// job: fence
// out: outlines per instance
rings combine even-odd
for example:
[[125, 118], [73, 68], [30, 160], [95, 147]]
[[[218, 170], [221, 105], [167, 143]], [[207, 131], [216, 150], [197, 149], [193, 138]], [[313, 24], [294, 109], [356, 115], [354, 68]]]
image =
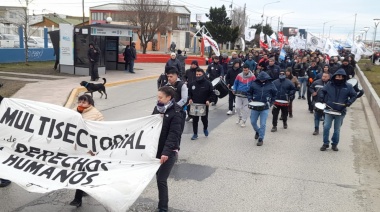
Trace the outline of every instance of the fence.
[[[5, 63], [24, 62], [25, 60], [25, 49], [15, 48], [10, 48], [6, 49], [0, 49], [0, 63]], [[54, 52], [54, 48], [32, 48], [34, 49], [29, 49], [28, 52], [29, 61], [50, 61], [55, 60]]]

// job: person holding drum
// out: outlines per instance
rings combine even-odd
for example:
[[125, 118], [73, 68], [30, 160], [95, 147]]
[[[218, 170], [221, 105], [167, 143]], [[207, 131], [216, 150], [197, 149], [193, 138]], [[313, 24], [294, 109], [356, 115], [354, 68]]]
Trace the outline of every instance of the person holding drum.
[[[214, 79], [223, 77], [224, 76], [224, 72], [223, 67], [220, 63], [219, 65], [219, 57], [215, 55], [213, 57], [213, 61], [208, 67], [206, 71], [206, 74], [211, 83]], [[212, 96], [212, 105], [215, 106], [218, 100], [218, 98], [216, 94], [214, 93]]]
[[[251, 120], [251, 124], [256, 133], [255, 134], [255, 139], [258, 139], [257, 146], [262, 146], [264, 141], [266, 126], [266, 121], [268, 116], [269, 110], [275, 99], [277, 94], [277, 90], [275, 86], [271, 81], [270, 77], [265, 71], [261, 71], [255, 81], [251, 83], [251, 85], [247, 93], [247, 97], [249, 102], [248, 108], [252, 110], [250, 118]], [[260, 116], [260, 127], [256, 124]]]
[[356, 93], [351, 84], [347, 83], [347, 76], [344, 69], [339, 68], [335, 73], [332, 78], [331, 82], [322, 88], [322, 92], [320, 92], [320, 100], [326, 104], [325, 116], [323, 134], [323, 146], [319, 149], [324, 152], [329, 146], [329, 136], [331, 125], [334, 120], [334, 132], [332, 138], [332, 150], [338, 151], [337, 145], [339, 144], [340, 130], [341, 126], [346, 113], [346, 107], [349, 107], [356, 99]]
[[[190, 69], [186, 70], [185, 75], [183, 78], [185, 83], [189, 86], [192, 83], [196, 81], [196, 71], [200, 69], [200, 70], [204, 71], [199, 67], [197, 60], [194, 60], [191, 62]], [[185, 120], [191, 122], [192, 118], [192, 117], [189, 113], [189, 109], [190, 109], [189, 107], [187, 108], [188, 116]]]
[[238, 74], [242, 73], [241, 64], [240, 58], [239, 60], [235, 60], [231, 69], [228, 69], [225, 79], [228, 89], [230, 89], [229, 94], [229, 103], [227, 115], [229, 115], [233, 114], [233, 109], [235, 100], [235, 96], [232, 92], [232, 87]]
[[312, 96], [309, 89], [311, 85], [316, 79], [318, 74], [322, 72], [321, 68], [317, 65], [316, 61], [311, 61], [311, 65], [307, 70], [308, 81], [307, 82], [307, 95], [308, 109], [310, 113], [313, 113], [313, 108], [314, 106], [312, 100]]
[[[324, 72], [322, 75], [322, 79], [319, 79], [313, 82], [309, 88], [309, 92], [310, 92], [313, 98], [313, 102], [318, 102], [318, 97], [320, 96], [320, 92], [322, 92], [322, 88], [328, 83], [330, 79], [330, 75], [328, 72]], [[323, 108], [318, 107], [318, 105], [315, 105], [314, 116], [314, 123], [315, 129], [313, 133], [313, 135], [318, 135], [319, 133], [319, 124], [323, 115], [323, 111], [325, 108], [321, 107]]]
[[[294, 85], [296, 89], [296, 91], [298, 91], [300, 87], [300, 85], [298, 81], [297, 77], [293, 76], [292, 73], [292, 68], [290, 67], [288, 67], [285, 72], [286, 76]], [[289, 97], [289, 105], [288, 110], [289, 114], [289, 118], [293, 118], [293, 101], [295, 98], [295, 94], [290, 96]]]
[[[211, 83], [205, 77], [205, 72], [201, 69], [196, 69], [196, 81], [188, 85], [189, 91], [189, 95], [188, 93], [189, 98], [190, 112], [193, 111], [192, 107], [196, 107], [199, 112], [192, 115], [193, 121], [193, 131], [194, 133], [191, 140], [196, 140], [198, 137], [198, 127], [199, 117], [200, 115], [203, 125], [204, 133], [206, 137], [209, 135], [208, 128], [208, 113], [211, 95], [213, 94], [213, 87]], [[201, 112], [205, 110], [205, 113]]]
[[286, 78], [285, 71], [281, 70], [279, 74], [279, 79], [274, 80], [273, 83], [277, 89], [277, 93], [272, 110], [273, 117], [272, 122], [273, 126], [271, 130], [271, 132], [276, 132], [277, 130], [277, 126], [278, 116], [281, 109], [281, 112], [283, 124], [284, 129], [287, 129], [288, 125], [287, 126], [287, 121], [289, 102], [289, 97], [294, 95], [296, 91], [296, 89], [294, 85], [290, 80]]
[[240, 124], [241, 128], [246, 126], [245, 124], [248, 117], [249, 112], [248, 105], [247, 92], [250, 87], [251, 83], [256, 79], [255, 75], [250, 71], [249, 66], [248, 64], [244, 64], [242, 73], [238, 74], [234, 82], [233, 88], [234, 88], [232, 92], [236, 96], [236, 100], [235, 107], [237, 111], [238, 117], [236, 124]]

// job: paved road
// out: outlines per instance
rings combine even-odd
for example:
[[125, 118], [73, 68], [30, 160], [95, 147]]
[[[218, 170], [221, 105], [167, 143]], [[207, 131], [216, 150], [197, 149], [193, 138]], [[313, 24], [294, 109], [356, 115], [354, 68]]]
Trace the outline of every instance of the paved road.
[[[256, 147], [252, 127], [241, 128], [235, 124], [236, 116], [227, 116], [226, 97], [210, 110], [210, 135], [207, 139], [201, 135], [197, 141], [191, 141], [191, 125], [187, 126], [182, 142], [179, 160], [174, 169], [169, 180], [170, 203], [171, 211], [315, 211], [340, 211], [349, 212], [366, 211], [373, 212], [380, 211], [380, 178], [378, 157], [368, 132], [368, 128], [360, 100], [354, 103], [349, 109], [342, 128], [340, 148], [339, 152], [328, 151], [324, 152], [319, 151], [322, 141], [322, 135], [313, 136], [313, 115], [308, 113], [306, 100], [295, 100], [295, 117], [288, 122], [289, 128], [285, 130], [281, 125], [276, 133], [270, 133], [272, 115], [267, 120], [267, 134], [263, 147]], [[116, 120], [141, 117], [150, 114], [155, 103], [155, 79], [108, 88], [108, 100], [101, 99], [95, 94], [95, 104], [104, 114], [107, 120]], [[99, 203], [90, 197], [84, 197], [82, 208], [76, 209], [68, 205], [74, 194], [74, 191], [62, 190], [43, 195], [30, 194], [14, 185], [0, 190], [0, 204], [5, 211], [106, 211]], [[154, 179], [129, 211], [154, 211], [157, 203], [157, 189]]]

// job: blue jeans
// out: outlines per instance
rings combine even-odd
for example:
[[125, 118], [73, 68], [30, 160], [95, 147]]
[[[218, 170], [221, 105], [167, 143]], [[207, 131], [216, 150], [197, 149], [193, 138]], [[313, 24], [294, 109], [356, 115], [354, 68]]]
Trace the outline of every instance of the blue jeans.
[[333, 145], [337, 145], [339, 142], [340, 130], [345, 114], [339, 115], [334, 115], [328, 114], [326, 113], [325, 115], [323, 133], [323, 141], [325, 145], [328, 145], [329, 143], [329, 139], [330, 129], [332, 125], [333, 119], [334, 121], [334, 130], [332, 138], [332, 143]]
[[[259, 138], [263, 140], [265, 135], [266, 123], [267, 118], [269, 113], [269, 109], [268, 109], [260, 111], [253, 110], [252, 109], [250, 118], [251, 120], [251, 124], [254, 130], [259, 133]], [[260, 118], [260, 127], [258, 127], [257, 123], [259, 116]]]
[[[307, 89], [306, 86], [307, 81], [307, 77], [299, 77], [298, 80], [300, 84], [301, 87], [300, 86], [299, 92], [299, 96], [303, 96], [305, 96], [306, 90]], [[301, 90], [302, 88], [302, 95], [301, 94]]]
[[129, 72], [133, 72], [134, 66], [134, 60], [131, 60], [129, 64]]
[[324, 113], [315, 111], [314, 113], [314, 117], [315, 129], [318, 129], [319, 131], [319, 127], [320, 123], [319, 125], [322, 116], [324, 115], [322, 114]]

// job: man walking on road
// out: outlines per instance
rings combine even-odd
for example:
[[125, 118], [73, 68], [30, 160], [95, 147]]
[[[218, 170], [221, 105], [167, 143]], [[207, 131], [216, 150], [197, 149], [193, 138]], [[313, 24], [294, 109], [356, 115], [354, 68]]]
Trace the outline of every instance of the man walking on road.
[[332, 123], [334, 120], [334, 132], [332, 138], [332, 150], [338, 151], [337, 145], [339, 144], [340, 130], [344, 118], [346, 114], [346, 107], [349, 107], [356, 99], [356, 93], [351, 84], [347, 83], [347, 76], [344, 69], [339, 68], [335, 73], [332, 78], [331, 82], [322, 88], [322, 92], [320, 94], [320, 98], [324, 103], [325, 101], [328, 111], [325, 110], [325, 115], [323, 137], [323, 146], [319, 149], [324, 152], [329, 146], [329, 134]]
[[[270, 81], [271, 79], [269, 75], [265, 71], [261, 71], [256, 80], [252, 83], [248, 91], [247, 95], [249, 102], [261, 102], [265, 104], [264, 108], [261, 110], [251, 110], [251, 123], [255, 132], [255, 139], [259, 139], [258, 140], [257, 146], [262, 146], [264, 139], [266, 127], [266, 122], [268, 115], [270, 106], [272, 105], [276, 97], [277, 90], [274, 84]], [[260, 127], [258, 127], [257, 122], [260, 116]]]

